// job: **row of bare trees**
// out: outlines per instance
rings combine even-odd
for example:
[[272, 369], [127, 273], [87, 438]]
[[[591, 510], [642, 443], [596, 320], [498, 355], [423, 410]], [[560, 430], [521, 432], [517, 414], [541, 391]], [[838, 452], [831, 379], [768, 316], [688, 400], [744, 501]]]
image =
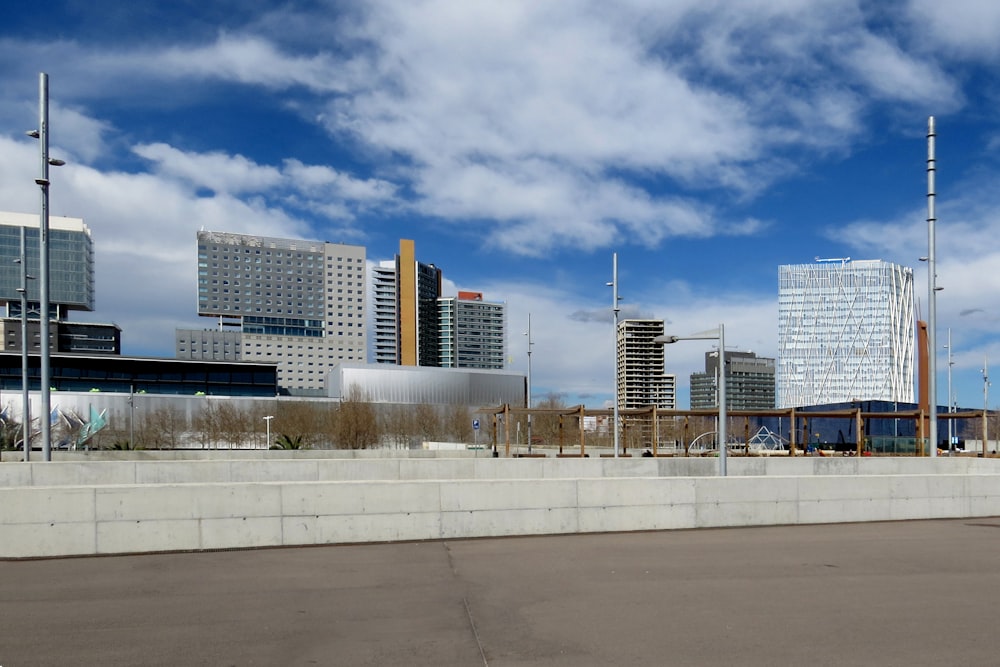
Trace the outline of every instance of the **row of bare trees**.
[[[410, 447], [413, 443], [427, 440], [469, 442], [473, 436], [472, 426], [473, 412], [463, 406], [398, 405], [379, 405], [366, 402], [362, 396], [353, 396], [339, 403], [287, 400], [255, 404], [248, 408], [226, 401], [207, 401], [190, 419], [178, 408], [168, 407], [111, 415], [109, 427], [94, 436], [91, 446], [97, 448], [165, 449], [183, 447], [220, 448], [276, 448], [361, 449], [381, 446]], [[271, 417], [269, 430], [265, 425], [264, 417]]]

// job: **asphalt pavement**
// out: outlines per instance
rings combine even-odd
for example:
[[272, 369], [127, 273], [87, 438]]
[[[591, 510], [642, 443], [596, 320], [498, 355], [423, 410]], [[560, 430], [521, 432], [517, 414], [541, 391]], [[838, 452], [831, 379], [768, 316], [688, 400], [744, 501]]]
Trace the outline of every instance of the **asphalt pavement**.
[[1000, 635], [995, 630], [1000, 584], [1000, 518], [788, 527], [772, 527], [489, 539], [0, 562], [0, 667], [59, 665], [432, 665], [436, 666], [593, 665], [838, 665], [1000, 665]]

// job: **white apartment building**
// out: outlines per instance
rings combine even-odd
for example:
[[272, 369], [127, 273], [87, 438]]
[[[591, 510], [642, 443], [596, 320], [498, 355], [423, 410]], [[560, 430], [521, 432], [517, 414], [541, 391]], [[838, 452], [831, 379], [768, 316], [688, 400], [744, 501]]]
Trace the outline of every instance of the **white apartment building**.
[[864, 400], [914, 402], [914, 369], [915, 329], [912, 269], [880, 260], [851, 261], [845, 259], [779, 266], [779, 303], [776, 407], [783, 408]]

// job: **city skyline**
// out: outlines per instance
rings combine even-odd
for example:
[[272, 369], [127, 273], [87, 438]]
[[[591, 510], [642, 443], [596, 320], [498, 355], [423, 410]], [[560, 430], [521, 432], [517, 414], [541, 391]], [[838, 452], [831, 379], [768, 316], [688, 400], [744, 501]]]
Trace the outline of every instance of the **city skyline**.
[[[531, 313], [533, 398], [561, 392], [567, 403], [608, 404], [614, 392], [615, 336], [611, 302], [612, 252], [618, 252], [621, 318], [665, 319], [668, 333], [685, 335], [724, 324], [732, 348], [777, 357], [778, 266], [828, 258], [881, 259], [913, 268], [919, 314], [926, 318], [926, 157], [927, 117], [937, 120], [938, 404], [947, 404], [947, 330], [952, 329], [955, 395], [960, 406], [982, 406], [984, 359], [1000, 365], [998, 336], [1000, 197], [1000, 119], [995, 110], [1000, 91], [990, 74], [1000, 60], [1000, 7], [959, 0], [945, 7], [927, 0], [900, 1], [891, 11], [847, 1], [795, 2], [759, 6], [681, 2], [653, 6], [568, 2], [550, 6], [516, 2], [316, 3], [293, 9], [281, 3], [132, 7], [102, 0], [87, 5], [71, 0], [0, 10], [0, 211], [38, 212], [38, 143], [24, 134], [38, 123], [38, 72], [49, 73], [51, 154], [68, 164], [51, 169], [51, 214], [83, 219], [94, 235], [96, 278], [95, 320], [121, 325], [123, 354], [172, 357], [175, 328], [197, 327], [194, 238], [199, 229], [364, 245], [370, 262], [393, 258], [400, 238], [415, 239], [421, 260], [443, 268], [446, 296], [470, 289], [507, 304], [509, 369], [527, 371], [527, 317]], [[686, 404], [688, 379], [710, 346], [687, 344], [666, 351], [667, 370], [678, 377], [678, 404]]]

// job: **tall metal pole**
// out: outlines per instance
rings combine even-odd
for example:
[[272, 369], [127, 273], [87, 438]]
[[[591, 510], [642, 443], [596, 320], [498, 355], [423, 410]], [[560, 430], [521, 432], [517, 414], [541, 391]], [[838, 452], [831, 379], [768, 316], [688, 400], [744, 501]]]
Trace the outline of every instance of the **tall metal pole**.
[[[528, 312], [528, 319], [526, 337], [527, 335], [527, 358], [528, 362], [527, 371], [527, 389], [526, 396], [527, 408], [530, 410], [532, 406], [532, 394], [531, 390], [532, 384], [532, 368], [531, 361], [532, 347], [533, 343], [531, 333], [531, 314]], [[530, 412], [527, 415], [527, 429], [528, 453], [532, 453], [532, 416]]]
[[983, 426], [983, 456], [985, 457], [987, 453], [987, 448], [989, 439], [988, 420], [988, 391], [989, 387], [988, 366], [988, 357], [984, 359], [984, 366], [982, 370], [984, 385], [983, 393], [984, 397]]
[[718, 330], [719, 334], [719, 399], [719, 426], [718, 430], [720, 443], [719, 456], [719, 475], [723, 477], [727, 476], [727, 408], [726, 385], [725, 344], [724, 324], [720, 322]]
[[49, 190], [48, 169], [49, 165], [48, 112], [48, 78], [46, 73], [39, 73], [39, 112], [40, 178], [35, 180], [41, 190], [41, 209], [39, 235], [40, 253], [39, 257], [40, 303], [40, 357], [41, 375], [40, 395], [41, 399], [40, 420], [43, 457], [44, 461], [51, 461], [51, 427], [49, 323]]
[[620, 447], [619, 406], [619, 367], [620, 361], [619, 357], [618, 334], [620, 309], [618, 291], [618, 266], [617, 253], [613, 253], [613, 279], [611, 285], [613, 289], [614, 338], [615, 344], [615, 365], [613, 419], [614, 435], [614, 458], [619, 457]]
[[26, 234], [25, 226], [20, 227], [20, 251], [19, 262], [21, 266], [21, 285], [19, 290], [21, 299], [21, 342], [22, 364], [22, 421], [24, 462], [30, 461], [30, 440], [31, 428], [29, 383], [28, 329], [27, 310], [27, 282], [28, 278], [27, 269]]
[[[948, 407], [947, 411], [949, 415], [954, 412], [954, 402], [952, 396], [952, 369], [954, 365], [953, 356], [951, 332], [951, 327], [947, 331], [948, 340], [947, 344], [948, 354], [947, 392], [948, 400]], [[948, 418], [948, 447], [949, 455], [952, 455], [954, 450], [953, 437], [953, 429], [954, 419]]]
[[927, 196], [928, 254], [928, 300], [929, 304], [928, 321], [928, 342], [929, 354], [928, 385], [930, 405], [929, 410], [929, 455], [936, 458], [938, 445], [937, 431], [937, 410], [938, 406], [936, 390], [936, 302], [937, 290], [936, 281], [935, 182], [936, 165], [935, 152], [935, 129], [934, 116], [929, 116], [928, 123], [927, 147], [928, 152], [927, 165], [927, 176], [928, 192]]

